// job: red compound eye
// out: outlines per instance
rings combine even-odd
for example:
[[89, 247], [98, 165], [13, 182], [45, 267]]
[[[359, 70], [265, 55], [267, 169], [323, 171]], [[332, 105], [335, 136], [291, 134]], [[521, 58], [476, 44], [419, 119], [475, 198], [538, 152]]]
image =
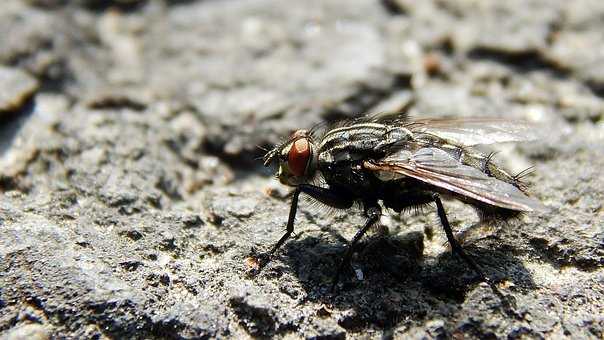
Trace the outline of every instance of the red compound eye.
[[289, 151], [288, 156], [288, 166], [291, 173], [296, 176], [303, 176], [305, 172], [310, 156], [311, 152], [311, 148], [307, 138], [300, 138], [294, 142]]

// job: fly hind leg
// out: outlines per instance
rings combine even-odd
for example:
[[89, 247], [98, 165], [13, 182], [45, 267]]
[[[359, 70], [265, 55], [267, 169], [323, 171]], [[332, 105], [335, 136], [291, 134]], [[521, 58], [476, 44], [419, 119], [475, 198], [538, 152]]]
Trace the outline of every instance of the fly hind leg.
[[480, 276], [481, 280], [491, 284], [491, 282], [476, 262], [469, 256], [465, 252], [459, 243], [454, 236], [452, 229], [448, 221], [445, 210], [439, 195], [435, 194], [433, 197], [437, 208], [437, 212], [442, 226], [445, 232], [448, 241], [453, 251], [457, 255]]
[[447, 237], [449, 243], [454, 253], [455, 253], [460, 257], [478, 274], [482, 281], [486, 282], [492, 290], [501, 300], [506, 314], [510, 316], [517, 316], [517, 314], [514, 310], [515, 302], [513, 297], [504, 295], [493, 281], [488, 278], [480, 267], [472, 258], [467, 255], [455, 238], [447, 218], [443, 204], [438, 194], [433, 197], [437, 207], [437, 213]]

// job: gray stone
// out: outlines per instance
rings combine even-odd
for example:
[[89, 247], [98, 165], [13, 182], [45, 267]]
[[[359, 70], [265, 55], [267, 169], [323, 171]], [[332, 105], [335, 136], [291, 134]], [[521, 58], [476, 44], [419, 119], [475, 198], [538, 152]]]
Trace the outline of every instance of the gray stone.
[[19, 110], [25, 103], [35, 92], [40, 85], [36, 79], [19, 69], [4, 67], [0, 66], [0, 112], [10, 112]]
[[5, 339], [10, 340], [24, 340], [28, 339], [35, 340], [44, 340], [49, 339], [49, 333], [47, 329], [43, 326], [36, 324], [26, 324], [14, 328], [6, 335]]
[[[0, 7], [0, 33], [0, 61], [11, 74], [24, 74], [40, 84], [8, 98], [31, 97], [25, 114], [7, 116], [0, 129], [0, 338], [216, 338], [272, 337], [277, 338], [602, 338], [604, 330], [604, 211], [602, 97], [597, 55], [589, 48], [568, 48], [598, 43], [600, 2], [533, 1], [479, 2], [330, 0], [309, 2], [255, 1], [22, 1], [13, 0]], [[495, 160], [516, 173], [534, 164], [536, 172], [526, 177], [531, 193], [551, 209], [542, 215], [528, 214], [506, 225], [472, 228], [478, 219], [473, 210], [458, 202], [444, 202], [455, 231], [470, 231], [464, 245], [504, 293], [504, 301], [449, 251], [432, 206], [417, 214], [388, 212], [379, 227], [361, 241], [336, 295], [330, 293], [331, 281], [347, 244], [364, 220], [359, 210], [332, 211], [302, 198], [294, 235], [257, 276], [249, 276], [250, 256], [269, 249], [284, 233], [291, 189], [279, 184], [256, 158], [291, 131], [369, 111], [400, 110], [419, 116], [494, 116], [535, 121], [543, 138], [534, 142], [495, 146]]]

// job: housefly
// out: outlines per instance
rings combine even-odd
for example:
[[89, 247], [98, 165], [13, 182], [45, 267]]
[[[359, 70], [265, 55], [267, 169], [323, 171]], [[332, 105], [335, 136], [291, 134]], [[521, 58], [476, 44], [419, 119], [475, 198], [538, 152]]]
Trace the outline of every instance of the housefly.
[[483, 223], [510, 219], [525, 212], [540, 211], [544, 208], [540, 202], [528, 195], [526, 186], [521, 177], [526, 173], [511, 175], [493, 162], [493, 154], [483, 154], [470, 147], [478, 145], [535, 139], [529, 123], [496, 118], [422, 119], [411, 120], [403, 115], [373, 115], [351, 120], [330, 129], [297, 130], [288, 140], [266, 153], [263, 160], [266, 167], [275, 162], [279, 167], [277, 177], [283, 184], [294, 187], [290, 210], [285, 233], [265, 256], [263, 264], [280, 248], [293, 232], [299, 196], [303, 193], [326, 205], [341, 209], [349, 209], [356, 203], [362, 207], [366, 220], [352, 239], [334, 278], [332, 289], [336, 286], [342, 270], [348, 266], [355, 246], [371, 226], [379, 221], [384, 207], [398, 212], [433, 204], [452, 250], [485, 281], [490, 282], [475, 261], [465, 253], [459, 242], [455, 238], [440, 197], [454, 198], [475, 207]]

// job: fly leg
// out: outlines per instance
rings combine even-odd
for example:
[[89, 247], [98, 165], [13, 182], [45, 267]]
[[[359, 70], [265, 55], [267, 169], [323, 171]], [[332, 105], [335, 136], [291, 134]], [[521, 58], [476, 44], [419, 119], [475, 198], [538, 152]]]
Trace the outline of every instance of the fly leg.
[[481, 280], [491, 284], [490, 280], [486, 276], [482, 270], [471, 257], [468, 256], [460, 245], [455, 238], [447, 218], [444, 207], [440, 198], [436, 193], [433, 197], [437, 207], [437, 213], [450, 245], [454, 253], [461, 257], [463, 261], [473, 269], [479, 276]]
[[269, 255], [272, 256], [292, 234], [294, 230], [294, 223], [297, 211], [299, 196], [301, 192], [300, 188], [296, 188], [293, 195], [290, 207], [286, 228], [286, 232], [278, 241], [269, 252]]
[[271, 249], [268, 253], [263, 254], [259, 260], [258, 268], [253, 271], [257, 272], [267, 264], [272, 256], [290, 237], [294, 230], [294, 224], [298, 206], [299, 194], [304, 193], [319, 201], [320, 202], [335, 208], [343, 209], [350, 208], [354, 202], [350, 196], [330, 188], [326, 188], [305, 184], [300, 184], [295, 190], [293, 194], [286, 228], [286, 232]]
[[369, 207], [366, 211], [367, 219], [364, 225], [357, 232], [351, 241], [349, 245], [346, 253], [336, 273], [332, 284], [331, 291], [334, 292], [338, 282], [341, 274], [345, 267], [349, 265], [351, 260], [352, 255], [355, 247], [357, 243], [372, 225], [373, 225], [378, 221], [381, 216], [381, 210], [378, 205]]
[[434, 194], [434, 202], [436, 203], [438, 216], [444, 229], [449, 243], [453, 251], [459, 256], [478, 274], [482, 281], [486, 282], [495, 294], [499, 297], [502, 302], [504, 309], [508, 316], [518, 317], [518, 313], [514, 311], [515, 305], [515, 301], [512, 296], [507, 296], [501, 292], [495, 283], [487, 277], [477, 263], [470, 257], [466, 254], [461, 246], [454, 237], [453, 233], [448, 221], [443, 204], [438, 194]]
[[270, 252], [271, 255], [275, 253], [289, 237], [290, 237], [294, 230], [294, 223], [297, 210], [299, 196], [302, 192], [323, 203], [332, 207], [342, 209], [350, 208], [353, 204], [353, 200], [337, 191], [330, 189], [315, 186], [306, 184], [301, 184], [295, 190], [292, 198], [288, 220], [286, 230], [286, 232], [273, 247]]

